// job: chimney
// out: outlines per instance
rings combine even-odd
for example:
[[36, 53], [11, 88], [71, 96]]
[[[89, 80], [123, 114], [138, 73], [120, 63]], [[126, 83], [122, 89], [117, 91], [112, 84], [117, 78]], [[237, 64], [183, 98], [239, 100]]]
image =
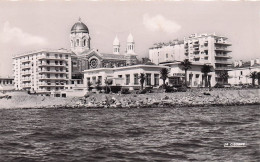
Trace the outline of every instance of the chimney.
[[250, 66], [253, 66], [255, 62], [256, 61], [252, 59], [251, 61], [250, 59]]
[[242, 60], [239, 60], [238, 62], [238, 66], [241, 67], [243, 63]]

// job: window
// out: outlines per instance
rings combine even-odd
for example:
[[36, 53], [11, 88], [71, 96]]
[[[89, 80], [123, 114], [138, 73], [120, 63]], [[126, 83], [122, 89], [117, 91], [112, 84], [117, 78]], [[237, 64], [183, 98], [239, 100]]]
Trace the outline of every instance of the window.
[[55, 58], [58, 58], [58, 54], [55, 54]]
[[138, 85], [138, 74], [134, 74], [134, 84], [137, 85]]
[[98, 76], [98, 79], [102, 85], [102, 76]]
[[50, 56], [48, 52], [46, 55], [47, 58]]
[[122, 78], [122, 75], [118, 75], [118, 78]]
[[47, 71], [50, 71], [50, 67], [47, 67]]
[[243, 75], [243, 71], [242, 72], [241, 70], [240, 75]]
[[61, 66], [60, 71], [63, 71], [63, 68]]
[[60, 74], [61, 79], [63, 76], [63, 74]]
[[154, 85], [157, 86], [159, 85], [159, 74], [154, 74]]
[[76, 44], [78, 47], [79, 45], [79, 39], [77, 39]]
[[68, 55], [64, 56], [67, 58], [65, 59], [68, 59]]
[[59, 57], [62, 58], [62, 54], [60, 54]]
[[64, 62], [60, 61], [60, 65], [62, 65], [62, 63]]
[[166, 53], [166, 58], [168, 58], [168, 53]]
[[146, 83], [147, 85], [151, 85], [151, 74], [146, 74]]
[[58, 65], [58, 61], [55, 61], [55, 64]]
[[55, 74], [55, 77], [58, 78], [58, 74]]
[[83, 47], [86, 46], [86, 40], [84, 39], [83, 43]]
[[129, 85], [130, 83], [130, 75], [128, 73], [126, 76], [126, 85]]
[[47, 78], [50, 78], [50, 74], [47, 74]]

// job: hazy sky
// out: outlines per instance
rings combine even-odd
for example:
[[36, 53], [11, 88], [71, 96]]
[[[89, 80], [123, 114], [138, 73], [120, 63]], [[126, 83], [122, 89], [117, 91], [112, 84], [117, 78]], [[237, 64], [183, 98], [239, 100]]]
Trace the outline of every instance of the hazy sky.
[[232, 44], [232, 56], [234, 60], [242, 59], [247, 60], [260, 57], [260, 2], [194, 2], [190, 1], [186, 2], [91, 2], [82, 1], [64, 2], [59, 1], [53, 2], [18, 2], [0, 1], [0, 76], [12, 75], [12, 56], [37, 49], [46, 48], [56, 49], [61, 48], [70, 48], [69, 34], [72, 26], [81, 17], [82, 21], [88, 26], [91, 37], [91, 46], [97, 49], [102, 53], [112, 53], [112, 44], [116, 34], [121, 42], [121, 51], [124, 51], [127, 37], [130, 32], [133, 34], [136, 45], [136, 53], [141, 57], [148, 57], [148, 48], [157, 42], [166, 42], [177, 38], [182, 39], [193, 33], [211, 33], [215, 32], [216, 34], [226, 36]]

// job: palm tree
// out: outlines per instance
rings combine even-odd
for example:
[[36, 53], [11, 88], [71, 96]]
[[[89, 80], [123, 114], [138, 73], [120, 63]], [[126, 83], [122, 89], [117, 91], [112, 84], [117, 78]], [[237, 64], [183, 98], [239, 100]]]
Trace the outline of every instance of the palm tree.
[[249, 77], [252, 78], [252, 85], [255, 86], [255, 80], [257, 77], [257, 73], [258, 72], [254, 71], [250, 73]]
[[162, 68], [160, 72], [161, 76], [160, 78], [163, 80], [163, 88], [167, 87], [165, 86], [165, 82], [168, 77], [168, 73], [169, 73], [167, 68], [163, 68], [163, 70]]
[[185, 72], [185, 85], [187, 88], [187, 73], [188, 69], [191, 69], [191, 64], [192, 64], [188, 59], [184, 59], [181, 63], [182, 68]]
[[213, 72], [211, 70], [211, 66], [209, 65], [204, 64], [201, 69], [201, 71], [204, 75], [205, 83], [205, 87], [208, 87], [208, 73]]
[[228, 71], [222, 70], [224, 71], [220, 71], [219, 76], [221, 78], [222, 82], [223, 85], [228, 78], [229, 78]]
[[89, 80], [87, 83], [88, 91], [90, 91], [90, 88], [92, 84]]
[[260, 72], [257, 72], [258, 85], [259, 87], [260, 83]]
[[145, 74], [143, 73], [141, 73], [139, 77], [140, 81], [141, 89], [142, 91], [143, 89], [144, 82], [146, 78], [145, 79]]
[[109, 92], [111, 92], [111, 87], [109, 85], [113, 84], [111, 83], [113, 82], [106, 77], [104, 82], [106, 86], [106, 93], [108, 93], [108, 89], [108, 87], [110, 91]]

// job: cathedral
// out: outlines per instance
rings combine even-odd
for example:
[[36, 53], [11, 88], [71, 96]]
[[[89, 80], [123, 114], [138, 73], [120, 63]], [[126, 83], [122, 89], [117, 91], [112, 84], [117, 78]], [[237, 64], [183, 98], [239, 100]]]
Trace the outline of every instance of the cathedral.
[[133, 65], [137, 64], [137, 58], [135, 52], [135, 43], [132, 34], [130, 33], [127, 39], [127, 45], [126, 52], [124, 53], [120, 51], [120, 42], [117, 36], [115, 38], [113, 42], [113, 49], [112, 47], [113, 53], [100, 53], [98, 50], [91, 48], [91, 39], [89, 30], [87, 26], [80, 20], [74, 24], [71, 29], [70, 36], [70, 42], [72, 54], [71, 53], [72, 65], [72, 79], [82, 79], [82, 73], [84, 70], [100, 68], [110, 68], [126, 66]]

